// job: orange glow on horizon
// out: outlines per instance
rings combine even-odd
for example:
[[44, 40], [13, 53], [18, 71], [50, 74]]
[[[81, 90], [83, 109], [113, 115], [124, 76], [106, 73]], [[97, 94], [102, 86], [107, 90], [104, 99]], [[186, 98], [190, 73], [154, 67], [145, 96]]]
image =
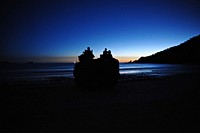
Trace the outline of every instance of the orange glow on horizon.
[[[140, 58], [141, 57], [133, 56], [117, 56], [115, 57], [114, 55], [114, 58], [118, 59], [120, 63], [121, 62], [125, 62], [134, 61]], [[78, 57], [72, 56], [74, 57], [64, 57], [58, 58], [57, 62], [60, 62], [58, 61], [63, 62], [74, 62], [78, 61]]]
[[125, 62], [134, 61], [138, 59], [139, 59], [139, 57], [133, 56], [121, 56], [117, 57], [117, 56], [113, 58], [115, 58], [119, 60], [119, 62]]

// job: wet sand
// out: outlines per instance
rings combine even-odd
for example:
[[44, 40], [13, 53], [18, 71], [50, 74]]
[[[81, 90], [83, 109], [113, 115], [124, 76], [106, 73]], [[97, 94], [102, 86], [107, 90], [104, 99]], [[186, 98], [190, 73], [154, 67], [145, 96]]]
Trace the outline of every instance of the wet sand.
[[7, 132], [88, 132], [159, 132], [196, 132], [199, 127], [199, 103], [200, 73], [192, 74], [182, 74], [165, 77], [146, 77], [122, 76], [119, 82], [114, 89], [103, 88], [103, 90], [91, 89], [93, 90], [77, 88], [74, 83], [74, 79], [64, 78], [56, 78], [43, 81], [29, 81], [6, 83], [2, 83], [1, 92], [1, 96], [3, 103], [2, 108], [3, 126]]

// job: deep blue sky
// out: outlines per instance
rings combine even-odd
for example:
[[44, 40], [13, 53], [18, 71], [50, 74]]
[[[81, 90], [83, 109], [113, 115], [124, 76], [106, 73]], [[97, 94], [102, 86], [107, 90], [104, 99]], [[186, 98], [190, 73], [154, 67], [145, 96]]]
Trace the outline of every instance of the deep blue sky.
[[1, 23], [0, 27], [1, 45], [0, 55], [2, 60], [11, 60], [26, 61], [33, 60], [37, 62], [62, 61], [76, 61], [76, 57], [81, 54], [84, 49], [89, 46], [93, 49], [95, 56], [97, 57], [101, 54], [105, 47], [111, 50], [114, 56], [122, 61], [123, 59], [132, 60], [141, 56], [146, 56], [175, 45], [177, 45], [196, 35], [200, 34], [200, 4], [199, 0], [45, 0], [47, 1], [41, 0], [8, 0], [8, 1], [1, 3]]

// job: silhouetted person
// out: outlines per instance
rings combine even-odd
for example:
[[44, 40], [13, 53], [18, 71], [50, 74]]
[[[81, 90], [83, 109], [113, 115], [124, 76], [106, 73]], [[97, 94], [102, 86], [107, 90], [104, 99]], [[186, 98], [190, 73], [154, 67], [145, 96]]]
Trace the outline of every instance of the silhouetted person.
[[104, 52], [103, 50], [103, 55], [106, 55], [107, 53], [107, 48], [105, 48]]
[[85, 62], [92, 61], [93, 57], [94, 58], [93, 52], [94, 51], [90, 50], [90, 47], [86, 47], [88, 48], [83, 52], [84, 53], [79, 56], [78, 57], [79, 61], [81, 62]]

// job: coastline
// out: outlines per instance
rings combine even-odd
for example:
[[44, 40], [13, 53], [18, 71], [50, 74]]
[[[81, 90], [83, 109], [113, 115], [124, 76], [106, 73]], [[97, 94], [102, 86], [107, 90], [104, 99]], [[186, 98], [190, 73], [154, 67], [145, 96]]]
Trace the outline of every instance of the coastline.
[[160, 132], [165, 131], [194, 131], [199, 127], [195, 124], [197, 119], [198, 113], [199, 88], [200, 84], [199, 79], [199, 73], [192, 73], [188, 74], [179, 74], [171, 76], [161, 77], [147, 77], [122, 76], [115, 88], [111, 90], [88, 90], [81, 89], [76, 87], [72, 78], [56, 78], [38, 82], [18, 82], [11, 84], [4, 84], [1, 94], [3, 98], [3, 116], [5, 116], [4, 123], [7, 131], [30, 132], [60, 132], [67, 131], [71, 132], [90, 131], [109, 132], [114, 131], [118, 132], [139, 131], [156, 131]]

